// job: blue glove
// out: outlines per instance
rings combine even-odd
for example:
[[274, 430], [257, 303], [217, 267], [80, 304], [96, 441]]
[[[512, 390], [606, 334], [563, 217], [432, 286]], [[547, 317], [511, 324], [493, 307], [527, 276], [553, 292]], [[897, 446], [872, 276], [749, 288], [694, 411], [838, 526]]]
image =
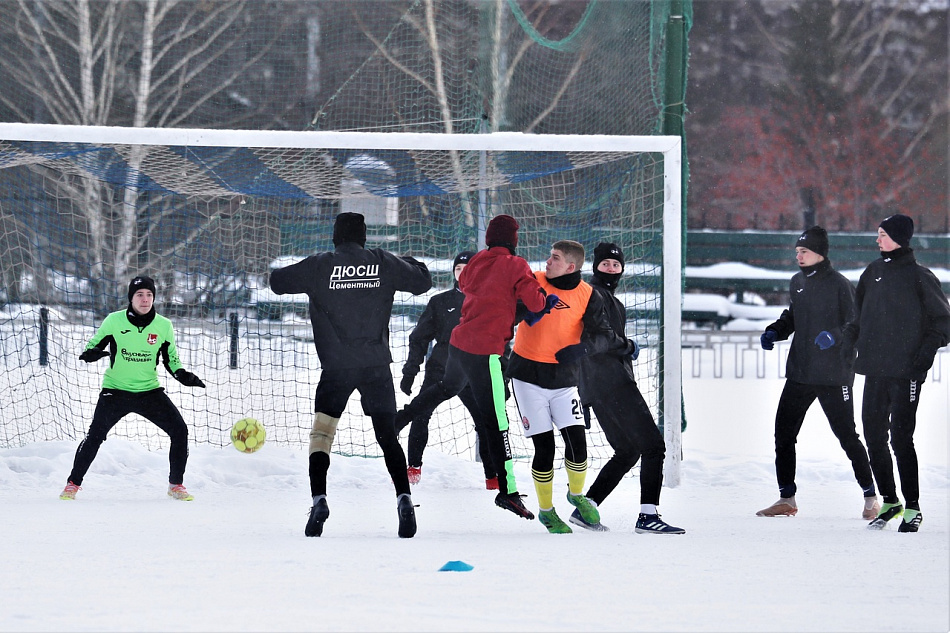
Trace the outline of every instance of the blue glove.
[[767, 330], [760, 336], [760, 342], [762, 349], [767, 350], [771, 350], [774, 348], [774, 344], [777, 339], [777, 333], [773, 330]]
[[831, 333], [827, 331], [821, 331], [817, 336], [813, 342], [822, 350], [826, 350], [835, 345], [835, 340]]
[[640, 351], [640, 347], [637, 342], [631, 339], [627, 339], [627, 351], [625, 355], [629, 355], [633, 361], [638, 358]]
[[540, 312], [534, 312], [528, 311], [525, 315], [523, 319], [528, 326], [532, 326], [538, 322], [544, 315], [550, 312], [553, 307], [557, 305], [559, 298], [556, 294], [548, 294], [545, 300], [545, 305]]
[[587, 354], [587, 348], [582, 342], [564, 347], [556, 352], [555, 357], [558, 363], [567, 364], [577, 362]]

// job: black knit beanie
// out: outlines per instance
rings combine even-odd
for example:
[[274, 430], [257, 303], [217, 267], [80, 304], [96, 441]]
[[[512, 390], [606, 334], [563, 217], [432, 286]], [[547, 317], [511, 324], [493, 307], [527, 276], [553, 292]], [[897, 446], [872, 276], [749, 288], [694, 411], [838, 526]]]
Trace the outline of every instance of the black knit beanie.
[[909, 247], [911, 238], [913, 236], [914, 228], [913, 220], [908, 216], [900, 214], [895, 214], [890, 216], [881, 222], [880, 226], [894, 242], [905, 248]]
[[465, 251], [458, 253], [454, 259], [453, 264], [453, 271], [456, 266], [460, 264], [467, 264], [471, 258], [475, 255], [475, 252], [469, 251]]
[[343, 243], [348, 242], [353, 242], [365, 247], [367, 230], [363, 215], [358, 213], [345, 212], [338, 215], [335, 221], [333, 235], [333, 242], [334, 246], [338, 246]]
[[827, 258], [829, 250], [829, 242], [828, 235], [825, 229], [816, 225], [804, 231], [797, 239], [795, 246], [806, 248], [819, 255]]
[[622, 271], [625, 267], [625, 260], [623, 252], [616, 244], [612, 243], [601, 242], [595, 247], [593, 255], [593, 270], [596, 271], [601, 261], [605, 259], [614, 259], [620, 262]]
[[151, 291], [154, 297], [156, 294], [156, 288], [154, 280], [147, 276], [141, 275], [143, 276], [137, 276], [131, 280], [128, 290], [128, 299], [131, 303], [132, 298], [137, 291], [143, 289], [147, 289]]

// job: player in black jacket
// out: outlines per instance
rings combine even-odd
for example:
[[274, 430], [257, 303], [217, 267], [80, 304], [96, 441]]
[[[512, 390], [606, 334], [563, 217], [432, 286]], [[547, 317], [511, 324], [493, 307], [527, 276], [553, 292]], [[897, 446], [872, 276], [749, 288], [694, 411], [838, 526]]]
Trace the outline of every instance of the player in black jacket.
[[[640, 512], [635, 530], [639, 533], [683, 534], [686, 530], [666, 524], [660, 517], [658, 507], [662, 485], [662, 473], [665, 456], [665, 441], [654, 420], [653, 416], [636, 383], [632, 362], [639, 356], [639, 345], [628, 339], [627, 349], [585, 357], [581, 367], [580, 396], [584, 405], [592, 408], [609, 443], [615, 452], [599, 472], [585, 495], [599, 506], [642, 457], [640, 477]], [[626, 339], [626, 308], [614, 294], [623, 273], [625, 260], [622, 250], [614, 243], [600, 243], [594, 248], [593, 273], [590, 284], [603, 300], [605, 313], [612, 329], [619, 336]], [[571, 523], [596, 531], [607, 531], [602, 524], [588, 524], [576, 510], [570, 517]]]
[[419, 295], [431, 288], [431, 278], [427, 266], [410, 257], [398, 257], [381, 249], [365, 249], [366, 227], [362, 214], [342, 213], [336, 218], [333, 235], [334, 251], [311, 256], [297, 263], [272, 272], [269, 284], [276, 294], [307, 293], [315, 344], [322, 369], [315, 396], [315, 416], [310, 438], [309, 473], [313, 505], [305, 531], [306, 536], [320, 536], [329, 513], [326, 497], [326, 482], [330, 459], [329, 455], [339, 420], [353, 391], [360, 392], [363, 412], [371, 417], [376, 438], [383, 452], [385, 463], [396, 489], [400, 537], [411, 538], [416, 533], [416, 522], [406, 470], [406, 459], [395, 432], [395, 393], [390, 366], [389, 324], [395, 291], [404, 291]]
[[774, 504], [755, 514], [766, 517], [793, 516], [797, 513], [795, 474], [796, 470], [796, 442], [808, 409], [817, 399], [829, 422], [831, 428], [851, 462], [854, 475], [864, 494], [863, 519], [874, 519], [881, 507], [877, 497], [867, 452], [856, 431], [854, 416], [852, 391], [854, 375], [852, 355], [842, 347], [841, 329], [854, 315], [854, 288], [846, 278], [834, 269], [828, 257], [829, 247], [827, 232], [819, 225], [803, 231], [796, 241], [795, 252], [800, 271], [792, 277], [789, 288], [790, 304], [777, 321], [769, 325], [761, 337], [761, 348], [771, 351], [776, 340], [786, 340], [794, 333], [786, 365], [786, 383], [779, 401], [775, 422], [775, 465], [780, 497]]
[[[912, 218], [897, 213], [881, 221], [877, 241], [882, 257], [870, 263], [860, 277], [856, 293], [857, 316], [845, 327], [845, 342], [857, 350], [856, 372], [865, 376], [862, 420], [872, 469], [884, 501], [880, 514], [868, 525], [869, 529], [882, 529], [888, 521], [903, 514], [899, 532], [917, 532], [922, 521], [919, 504], [918, 461], [913, 439], [921, 388], [938, 350], [950, 342], [950, 306], [937, 278], [930, 270], [918, 264], [910, 245], [914, 228]], [[893, 447], [906, 507], [901, 505], [897, 494], [888, 437]]]
[[[454, 287], [431, 298], [409, 338], [409, 352], [402, 371], [403, 375], [399, 388], [407, 395], [411, 395], [412, 385], [421, 365], [425, 360], [425, 375], [421, 390], [441, 381], [444, 374], [451, 333], [460, 320], [464, 295], [458, 288], [458, 277], [475, 252], [465, 251], [458, 254], [453, 262]], [[409, 414], [411, 407], [397, 413], [396, 422], [397, 433], [411, 423], [408, 444], [408, 476], [411, 484], [419, 483], [421, 476], [422, 458], [428, 439], [428, 426], [434, 408], [428, 408], [413, 415]], [[487, 490], [498, 490], [497, 477], [487, 444], [480, 435], [478, 429], [484, 426], [475, 422], [479, 453], [484, 468]], [[480, 414], [471, 388], [467, 386], [457, 394], [474, 419]], [[433, 340], [435, 344], [429, 353], [429, 347]]]

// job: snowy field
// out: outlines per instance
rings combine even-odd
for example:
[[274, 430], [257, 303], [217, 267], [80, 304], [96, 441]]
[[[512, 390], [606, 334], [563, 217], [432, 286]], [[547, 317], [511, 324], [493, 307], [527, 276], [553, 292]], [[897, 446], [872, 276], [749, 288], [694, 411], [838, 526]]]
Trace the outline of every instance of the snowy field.
[[[947, 631], [950, 627], [950, 514], [947, 436], [950, 376], [924, 385], [916, 437], [920, 454], [923, 524], [919, 534], [866, 531], [860, 490], [816, 403], [799, 439], [798, 517], [762, 519], [753, 514], [778, 498], [773, 466], [772, 421], [783, 381], [777, 377], [734, 379], [727, 368], [724, 378], [692, 377], [687, 348], [684, 391], [687, 420], [681, 486], [664, 489], [660, 507], [665, 519], [688, 530], [684, 536], [637, 535], [634, 530], [639, 498], [639, 476], [628, 477], [601, 508], [609, 533], [548, 534], [537, 521], [527, 522], [494, 506], [477, 463], [428, 450], [422, 482], [413, 489], [420, 531], [414, 539], [397, 539], [394, 495], [382, 460], [334, 456], [329, 475], [330, 516], [322, 539], [302, 536], [310, 504], [305, 449], [268, 445], [252, 456], [204, 444], [193, 445], [185, 482], [197, 499], [187, 504], [166, 498], [167, 457], [128, 440], [112, 439], [104, 444], [75, 502], [58, 500], [77, 443], [72, 441], [38, 442], [0, 451], [0, 531], [4, 543], [0, 581], [0, 631]], [[519, 462], [515, 470], [529, 509], [537, 506], [527, 463]], [[566, 517], [566, 476], [557, 470], [555, 506]], [[458, 559], [475, 567], [471, 572], [439, 572], [441, 565]], [[942, 367], [950, 371], [950, 354], [943, 352]]]

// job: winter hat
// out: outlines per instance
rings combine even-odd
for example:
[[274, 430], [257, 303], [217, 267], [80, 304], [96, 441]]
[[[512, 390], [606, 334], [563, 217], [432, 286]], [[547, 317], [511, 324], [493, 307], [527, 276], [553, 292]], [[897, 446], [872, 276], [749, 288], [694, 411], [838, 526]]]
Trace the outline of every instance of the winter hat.
[[366, 225], [362, 214], [349, 212], [345, 212], [338, 215], [335, 221], [333, 235], [333, 242], [334, 246], [338, 246], [343, 243], [348, 242], [355, 242], [361, 246], [365, 246], [366, 240]]
[[147, 289], [151, 291], [154, 297], [156, 293], [156, 288], [154, 280], [147, 276], [141, 275], [143, 276], [137, 276], [130, 282], [128, 290], [128, 299], [131, 303], [132, 298], [137, 291], [143, 289]]
[[506, 246], [512, 249], [517, 248], [519, 223], [512, 216], [503, 214], [495, 217], [489, 222], [486, 232], [485, 238], [487, 247], [498, 246]]
[[880, 226], [887, 234], [891, 239], [902, 247], [909, 247], [910, 241], [914, 231], [914, 224], [912, 219], [906, 215], [898, 214], [894, 214], [885, 219], [881, 222]]
[[476, 254], [471, 251], [463, 251], [458, 254], [454, 259], [453, 264], [453, 270], [457, 265], [462, 264], [467, 264], [471, 258]]
[[804, 231], [797, 240], [795, 246], [806, 248], [823, 257], [828, 257], [829, 245], [828, 235], [825, 229], [816, 225]]
[[625, 266], [625, 260], [623, 252], [616, 244], [612, 243], [601, 242], [594, 248], [593, 263], [593, 270], [596, 271], [601, 261], [605, 259], [614, 259], [620, 262], [622, 271]]

